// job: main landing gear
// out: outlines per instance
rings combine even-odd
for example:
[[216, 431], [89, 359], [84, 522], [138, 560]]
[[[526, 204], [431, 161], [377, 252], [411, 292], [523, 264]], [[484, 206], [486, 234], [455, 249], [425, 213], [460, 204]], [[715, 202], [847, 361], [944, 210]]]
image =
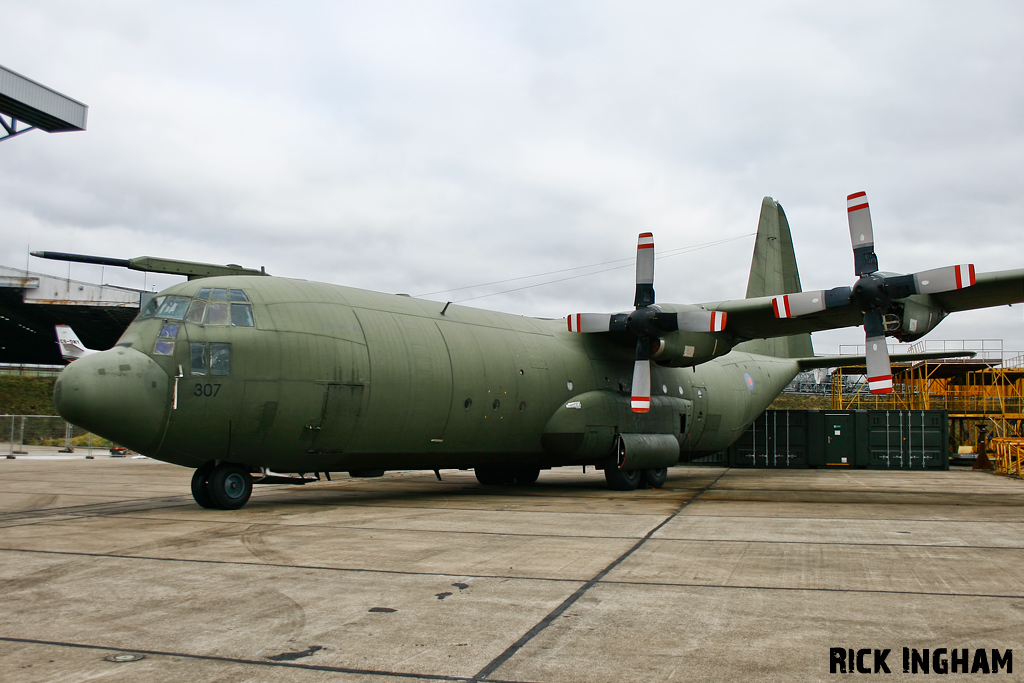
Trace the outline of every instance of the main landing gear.
[[629, 491], [639, 488], [663, 488], [667, 478], [667, 468], [627, 470], [620, 470], [608, 465], [604, 471], [607, 484], [609, 489], [619, 491]]
[[509, 485], [514, 484], [527, 485], [535, 483], [539, 476], [540, 468], [523, 467], [479, 466], [474, 469], [475, 475], [480, 484], [487, 485]]
[[232, 510], [241, 508], [250, 498], [252, 491], [252, 478], [247, 468], [238, 464], [227, 462], [216, 463], [211, 460], [196, 470], [192, 477], [191, 488], [194, 499], [202, 508]]

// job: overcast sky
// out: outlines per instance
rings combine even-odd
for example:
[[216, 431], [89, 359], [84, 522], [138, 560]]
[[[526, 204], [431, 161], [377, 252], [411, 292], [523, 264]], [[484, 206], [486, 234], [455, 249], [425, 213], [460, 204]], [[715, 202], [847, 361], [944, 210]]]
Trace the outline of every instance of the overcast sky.
[[[1024, 5], [1016, 2], [497, 2], [267, 2], [67, 0], [9, 6], [0, 25], [0, 64], [89, 105], [87, 132], [51, 134], [36, 131], [0, 143], [0, 265], [25, 267], [29, 248], [125, 257], [149, 255], [267, 268], [273, 274], [416, 295], [624, 259], [625, 268], [469, 301], [465, 304], [548, 318], [581, 311], [616, 311], [631, 307], [636, 234], [653, 230], [658, 252], [738, 238], [657, 261], [656, 286], [659, 301], [685, 303], [743, 297], [761, 199], [769, 194], [782, 204], [790, 220], [805, 290], [850, 285], [854, 277], [844, 198], [853, 191], [868, 191], [881, 269], [905, 273], [969, 261], [982, 271], [1024, 267], [1020, 233], [1024, 222]], [[1024, 305], [951, 316], [928, 339], [1004, 339], [1007, 350], [1024, 350]], [[437, 301], [460, 300], [587, 272], [571, 272], [431, 295]], [[860, 329], [814, 335], [818, 354], [864, 341]], [[142, 288], [179, 281], [106, 268], [104, 281]], [[67, 275], [68, 265], [31, 258], [31, 270]], [[72, 278], [99, 280], [100, 267], [73, 265]]]

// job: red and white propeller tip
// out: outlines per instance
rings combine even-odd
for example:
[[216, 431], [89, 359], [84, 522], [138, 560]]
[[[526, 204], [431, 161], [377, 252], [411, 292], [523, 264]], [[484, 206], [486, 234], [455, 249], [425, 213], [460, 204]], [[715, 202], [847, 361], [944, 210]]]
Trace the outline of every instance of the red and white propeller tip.
[[914, 280], [918, 293], [926, 294], [957, 290], [974, 285], [976, 281], [975, 267], [972, 263], [935, 269], [914, 274]]
[[850, 227], [852, 243], [854, 248], [873, 245], [873, 236], [869, 205], [865, 191], [848, 195], [848, 218]]
[[866, 339], [866, 369], [870, 393], [878, 394], [886, 394], [893, 392], [893, 385], [889, 355], [884, 337], [874, 337]]
[[773, 310], [776, 318], [793, 318], [824, 310], [826, 307], [824, 290], [816, 290], [814, 291], [800, 292], [772, 297]]
[[650, 395], [651, 380], [650, 367], [649, 360], [635, 360], [632, 386], [631, 407], [633, 412], [638, 413], [649, 413], [651, 400]]
[[587, 333], [606, 332], [610, 330], [610, 326], [611, 316], [607, 314], [589, 313], [568, 315], [568, 332]]

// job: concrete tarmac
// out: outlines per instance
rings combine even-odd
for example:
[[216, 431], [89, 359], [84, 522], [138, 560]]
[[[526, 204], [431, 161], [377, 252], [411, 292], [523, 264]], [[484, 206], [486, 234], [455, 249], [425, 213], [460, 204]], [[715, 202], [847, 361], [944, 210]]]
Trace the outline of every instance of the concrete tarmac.
[[[242, 511], [201, 510], [188, 493], [191, 471], [146, 459], [114, 459], [98, 453], [95, 460], [44, 457], [0, 460], [0, 665], [3, 681], [574, 681], [767, 681], [830, 680], [830, 648], [889, 650], [885, 680], [921, 680], [903, 672], [902, 648], [1012, 649], [1019, 660], [996, 680], [1024, 679], [1024, 481], [974, 471], [754, 470], [678, 467], [662, 490], [608, 492], [600, 472], [565, 469], [543, 472], [536, 486], [482, 487], [469, 472], [393, 473], [378, 479], [337, 478], [307, 486], [259, 487]], [[989, 678], [977, 675], [943, 675], [944, 680]]]

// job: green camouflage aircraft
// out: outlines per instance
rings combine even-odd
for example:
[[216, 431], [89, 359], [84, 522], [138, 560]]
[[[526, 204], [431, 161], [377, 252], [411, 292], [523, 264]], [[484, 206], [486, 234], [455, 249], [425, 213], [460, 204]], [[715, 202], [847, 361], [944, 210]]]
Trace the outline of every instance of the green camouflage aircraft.
[[[802, 293], [790, 231], [782, 207], [764, 198], [745, 299], [690, 305], [655, 303], [653, 235], [639, 235], [634, 311], [612, 314], [574, 314], [565, 319], [536, 319], [321, 283], [266, 276], [262, 271], [148, 258], [127, 261], [42, 252], [39, 256], [99, 262], [190, 276], [188, 281], [163, 290], [148, 303], [113, 348], [81, 357], [62, 371], [53, 393], [58, 412], [70, 422], [148, 456], [195, 469], [191, 489], [199, 506], [235, 510], [247, 502], [254, 483], [302, 483], [321, 473], [347, 472], [354, 477], [376, 477], [391, 469], [473, 469], [481, 484], [533, 484], [542, 469], [571, 465], [601, 468], [611, 489], [663, 485], [669, 466], [729, 447], [802, 369], [866, 363], [872, 392], [891, 392], [892, 382], [885, 335], [909, 342], [925, 334], [950, 312], [1024, 301], [1024, 270], [977, 274], [969, 264], [907, 275], [878, 272], [867, 199], [862, 192], [848, 198], [857, 280], [852, 287]], [[856, 325], [865, 326], [867, 357], [814, 358], [809, 332]]]

